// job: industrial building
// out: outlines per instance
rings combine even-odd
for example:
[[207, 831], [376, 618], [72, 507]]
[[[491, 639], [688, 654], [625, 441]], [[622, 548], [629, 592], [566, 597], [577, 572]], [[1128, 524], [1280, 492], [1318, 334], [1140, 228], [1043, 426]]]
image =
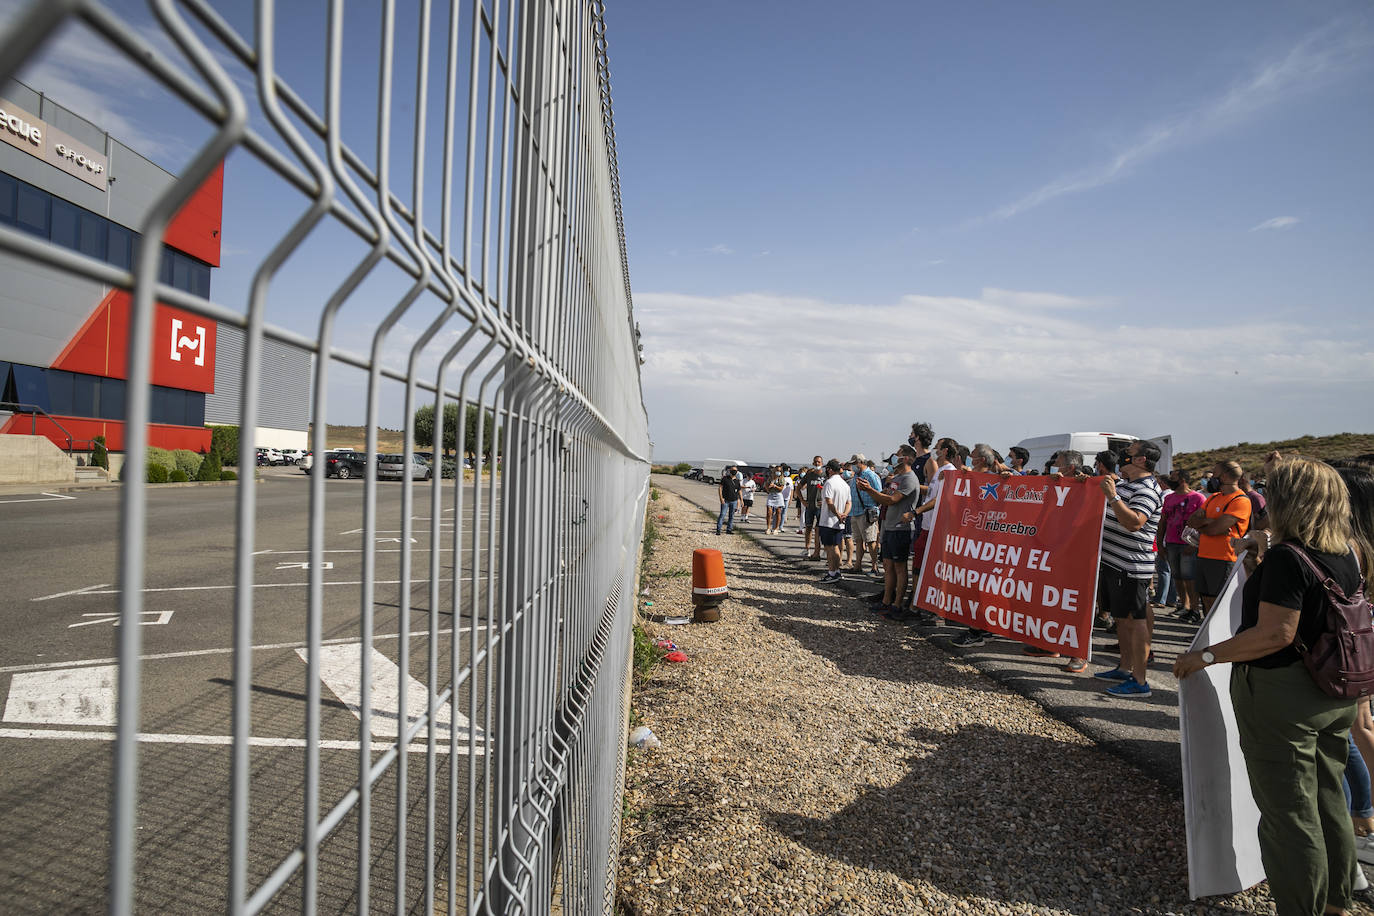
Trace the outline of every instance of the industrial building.
[[[0, 407], [0, 433], [43, 436], [69, 454], [87, 451], [94, 436], [103, 436], [112, 454], [124, 449], [125, 389], [130, 293], [0, 250]], [[79, 115], [20, 82], [10, 81], [0, 93], [0, 223], [122, 268], [130, 268], [140, 225], [151, 205], [177, 178]], [[207, 451], [211, 440], [210, 425], [239, 423], [243, 333], [239, 328], [159, 303], [156, 307], [151, 373], [153, 387], [149, 445]], [[209, 300], [214, 272], [220, 265], [224, 173], [222, 165], [173, 218], [165, 235], [160, 281]], [[306, 350], [266, 341], [257, 444], [282, 448], [307, 448], [312, 357]]]

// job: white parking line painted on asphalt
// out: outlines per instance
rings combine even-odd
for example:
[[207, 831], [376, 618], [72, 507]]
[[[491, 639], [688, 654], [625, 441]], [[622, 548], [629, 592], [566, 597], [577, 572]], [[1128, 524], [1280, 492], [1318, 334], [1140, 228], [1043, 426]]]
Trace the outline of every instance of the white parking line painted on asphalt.
[[65, 597], [84, 594], [97, 593], [92, 590], [108, 588], [109, 583], [88, 586], [83, 588], [31, 599], [31, 601], [45, 601]]
[[[86, 588], [29, 599], [34, 602], [51, 600], [57, 598], [80, 595], [104, 595], [119, 594], [122, 589], [107, 589], [102, 586], [90, 586]], [[213, 590], [230, 590], [238, 588], [235, 584], [215, 585], [170, 587], [149, 587], [139, 590], [144, 593], [179, 592]], [[303, 588], [309, 586], [308, 582], [296, 583], [254, 583], [251, 588]], [[354, 586], [363, 584], [361, 580], [356, 581], [334, 581], [320, 583], [324, 586]], [[402, 580], [375, 580], [374, 585], [402, 584]], [[427, 583], [426, 579], [418, 576], [411, 580], [412, 584]], [[471, 581], [471, 577], [461, 577], [458, 581]]]
[[[37, 663], [0, 667], [0, 674], [61, 669], [113, 663], [119, 662], [117, 658], [99, 658], [46, 663]], [[140, 655], [140, 661], [171, 659], [234, 653], [234, 649], [230, 647]], [[303, 648], [307, 644], [301, 640], [294, 642], [258, 645], [251, 647], [251, 651], [268, 651]], [[323, 646], [361, 642], [357, 637], [345, 637], [321, 641]], [[373, 642], [400, 639], [399, 633], [373, 635]], [[429, 630], [417, 630], [410, 633], [411, 639], [430, 636]], [[446, 635], [454, 632], [450, 627], [436, 630], [434, 635]], [[470, 632], [472, 627], [460, 627], [458, 633]]]
[[[0, 738], [115, 741], [116, 732], [78, 731], [43, 729], [0, 728]], [[136, 736], [139, 743], [158, 744], [229, 746], [233, 744], [233, 737], [224, 735], [140, 733]], [[306, 740], [298, 738], [250, 737], [246, 740], [250, 747], [265, 748], [306, 748]], [[359, 741], [337, 740], [319, 740], [320, 749], [358, 751]], [[392, 748], [396, 742], [370, 742], [370, 750], [380, 752]], [[409, 753], [424, 753], [427, 749], [425, 743], [412, 743], [406, 747]], [[449, 749], [447, 743], [436, 744], [436, 754], [447, 754]], [[459, 754], [466, 754], [467, 748], [459, 745]]]
[[[371, 665], [370, 682], [371, 731], [374, 737], [397, 737], [399, 733], [400, 668], [375, 647], [370, 652]], [[361, 665], [364, 650], [360, 643], [323, 647], [320, 660], [320, 678], [337, 698], [361, 720]], [[412, 676], [407, 676], [405, 693], [407, 714], [406, 729], [413, 727], [428, 706], [429, 694], [427, 687]], [[449, 742], [452, 710], [445, 703], [436, 710], [437, 740], [445, 743]], [[467, 741], [470, 721], [461, 713], [456, 713], [458, 734], [461, 740]], [[307, 658], [306, 649], [298, 649], [297, 653], [304, 662]]]
[[11, 681], [3, 719], [7, 722], [65, 725], [93, 725], [111, 726], [116, 724], [116, 700], [117, 664], [64, 670], [15, 674]]
[[43, 498], [24, 498], [18, 499], [0, 500], [0, 504], [58, 501], [65, 500], [75, 500], [76, 497], [61, 494], [49, 493], [44, 493], [40, 494]]

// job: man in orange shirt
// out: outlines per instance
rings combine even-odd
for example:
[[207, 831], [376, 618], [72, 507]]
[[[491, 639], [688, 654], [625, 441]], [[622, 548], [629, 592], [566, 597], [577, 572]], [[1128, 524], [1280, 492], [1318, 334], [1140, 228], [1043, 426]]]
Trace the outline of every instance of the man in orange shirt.
[[1203, 616], [1207, 614], [1224, 584], [1237, 556], [1231, 544], [1231, 537], [1242, 537], [1248, 532], [1251, 516], [1251, 502], [1239, 485], [1243, 472], [1241, 465], [1233, 460], [1214, 465], [1213, 474], [1221, 483], [1217, 492], [1210, 495], [1204, 505], [1188, 519], [1187, 525], [1199, 531], [1198, 555], [1195, 571], [1195, 581], [1201, 602]]

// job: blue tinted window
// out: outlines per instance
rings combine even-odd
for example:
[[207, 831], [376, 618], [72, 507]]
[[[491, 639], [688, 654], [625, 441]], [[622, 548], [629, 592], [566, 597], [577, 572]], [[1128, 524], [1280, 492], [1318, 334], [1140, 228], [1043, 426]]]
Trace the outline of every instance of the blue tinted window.
[[78, 248], [79, 221], [79, 211], [75, 206], [63, 200], [53, 199], [51, 203], [52, 212], [50, 238], [53, 243], [67, 249], [74, 250]]
[[196, 392], [187, 392], [185, 396], [185, 425], [199, 427], [205, 425], [205, 405], [206, 397], [204, 393]]
[[122, 421], [125, 417], [125, 405], [126, 383], [123, 379], [101, 378], [99, 395], [98, 414], [102, 419], [117, 420]]
[[132, 263], [133, 232], [121, 226], [110, 224], [108, 230], [107, 260], [111, 265], [130, 270]]
[[193, 292], [202, 298], [209, 299], [210, 295], [210, 286], [211, 272], [208, 266], [201, 264], [196, 264], [193, 273]]
[[189, 292], [193, 292], [192, 275], [193, 263], [187, 258], [179, 254], [174, 254], [172, 260], [173, 274], [172, 285], [178, 289]]
[[72, 415], [76, 416], [93, 418], [99, 416], [97, 397], [99, 378], [95, 376], [74, 374]]
[[64, 371], [50, 369], [45, 372], [47, 380], [51, 412], [58, 415], [73, 416], [86, 414], [75, 414], [73, 403], [73, 391], [74, 377], [72, 373]]
[[15, 386], [15, 392], [18, 403], [25, 405], [36, 406], [46, 411], [50, 409], [47, 384], [44, 374], [44, 370], [36, 367], [20, 365], [13, 365], [13, 378]]
[[170, 285], [172, 284], [173, 268], [172, 261], [174, 256], [172, 250], [164, 248], [161, 257], [159, 273], [159, 282]]
[[20, 228], [45, 238], [49, 237], [49, 214], [51, 198], [47, 193], [22, 183], [18, 188], [17, 201], [17, 224]]
[[86, 255], [104, 261], [106, 257], [107, 243], [107, 221], [97, 215], [86, 211], [81, 211], [80, 218], [79, 250]]
[[0, 221], [13, 224], [16, 218], [16, 203], [17, 181], [9, 175], [0, 174]]

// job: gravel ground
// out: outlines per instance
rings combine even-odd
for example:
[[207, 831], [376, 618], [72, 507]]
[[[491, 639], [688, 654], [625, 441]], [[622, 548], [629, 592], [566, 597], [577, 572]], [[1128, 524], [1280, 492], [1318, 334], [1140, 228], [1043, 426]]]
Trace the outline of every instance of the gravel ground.
[[[864, 605], [814, 582], [820, 567], [801, 568], [777, 559], [746, 536], [716, 536], [704, 512], [663, 488], [650, 506], [661, 535], [646, 561], [646, 633], [675, 641], [690, 656], [686, 664], [659, 663], [633, 696], [634, 720], [651, 728], [663, 746], [630, 753], [619, 869], [619, 902], [624, 913], [975, 914], [1273, 913], [1264, 888], [1199, 903], [1188, 901], [1182, 796], [946, 652], [870, 616]], [[657, 615], [691, 611], [691, 551], [706, 545], [723, 551], [731, 594], [718, 623], [668, 626]]]

